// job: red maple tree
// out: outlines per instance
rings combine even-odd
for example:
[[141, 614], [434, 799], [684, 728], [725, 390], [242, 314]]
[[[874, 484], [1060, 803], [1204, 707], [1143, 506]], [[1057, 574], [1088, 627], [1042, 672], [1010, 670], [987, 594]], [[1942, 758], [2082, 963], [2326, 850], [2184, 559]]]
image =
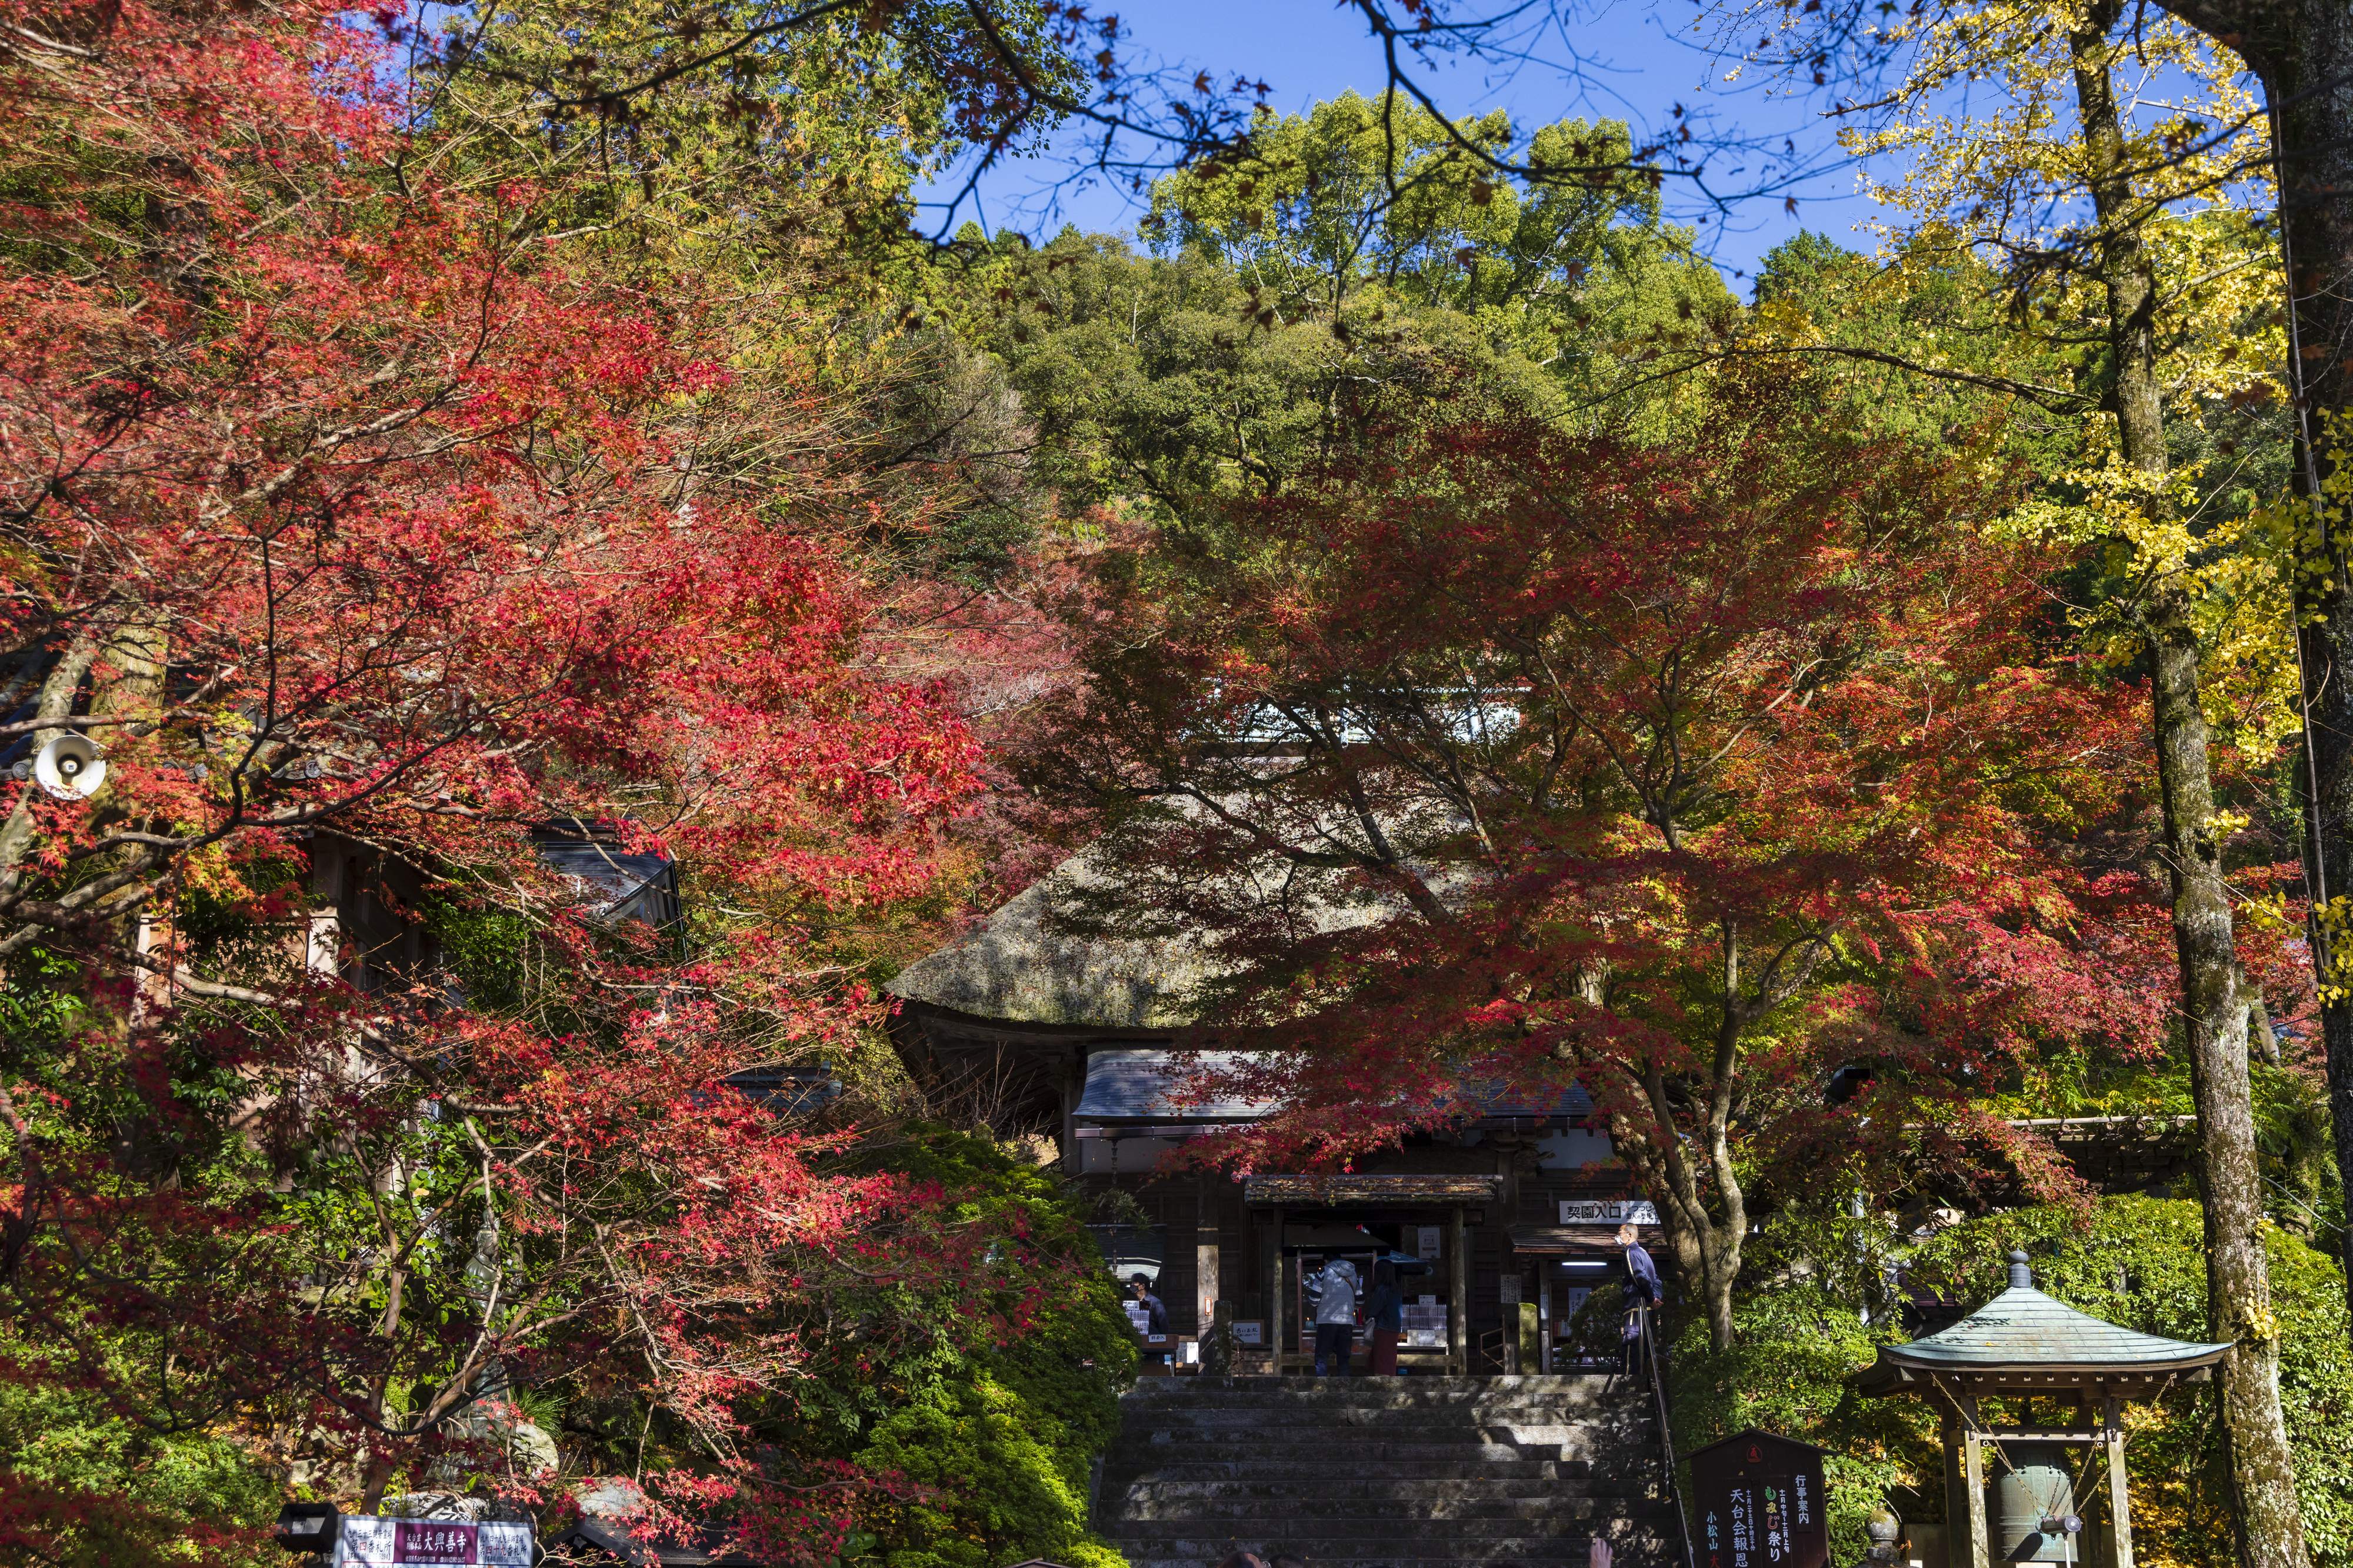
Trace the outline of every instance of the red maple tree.
[[[838, 933], [932, 877], [936, 827], [972, 790], [976, 750], [944, 682], [891, 678], [867, 649], [873, 595], [849, 541], [876, 524], [923, 526], [920, 486], [871, 493], [843, 466], [744, 454], [824, 452], [843, 416], [838, 395], [773, 374], [748, 398], [730, 366], [743, 292], [543, 232], [562, 190], [453, 174], [417, 153], [375, 21], [324, 5], [107, 4], [5, 6], [0, 188], [0, 496], [8, 573], [0, 621], [15, 756], [73, 730], [103, 746], [104, 785], [85, 799], [9, 780], [0, 836], [0, 960], [8, 963], [12, 1055], [0, 1068], [1, 1373], [97, 1395], [151, 1431], [238, 1430], [368, 1505], [452, 1449], [512, 1467], [512, 1391], [577, 1376], [636, 1390], [705, 1454], [675, 1501], [726, 1505], [743, 1536], [778, 1559], [833, 1553], [863, 1478], [753, 1449], [744, 1414], [801, 1375], [817, 1334], [888, 1330], [842, 1297], [949, 1280], [1016, 1325], [1057, 1260], [955, 1218], [936, 1187], [840, 1168], [843, 1138], [723, 1086], [747, 1068], [853, 1043], [872, 1005]], [[605, 824], [590, 839], [683, 867], [699, 899], [692, 943], [604, 918], [606, 896], [541, 865], [531, 833], [549, 822]], [[0, 1521], [31, 1547], [178, 1527], [0, 1471]], [[358, 954], [359, 912], [400, 939]], [[318, 879], [329, 850], [353, 870], [339, 889]]]
[[[1705, 1310], [1716, 1343], [1728, 1344], [1751, 1187], [1761, 1176], [1799, 1190], [1969, 1155], [1968, 1140], [2020, 1141], [1974, 1103], [2024, 1054], [2057, 1039], [2154, 1049], [2163, 992], [2134, 984], [2149, 965], [2138, 879], [2091, 874], [2070, 840], [2114, 805], [2138, 749], [2131, 694], [2054, 658], [2042, 553], [1989, 534], [2002, 490], [1945, 456], [1859, 438], [1809, 408], [1802, 387], [1759, 381], [1723, 395], [1707, 432], [1655, 446], [1577, 437], [1511, 415], [1386, 436], [1293, 494], [1182, 531], [1119, 568], [1132, 593], [1030, 773], [1040, 791], [1106, 828], [1102, 918], [1200, 932], [1219, 980], [1201, 1000], [1201, 1036], [1269, 1053], [1225, 1088], [1282, 1099], [1284, 1110], [1210, 1152], [1240, 1167], [1338, 1161], [1466, 1113], [1498, 1090], [1544, 1103], [1570, 1082], [1587, 1086]], [[1841, 1108], [1823, 1103], [1831, 1071], [1869, 1065], [1871, 1090]], [[2061, 1175], [2021, 1145], [2046, 1189]]]

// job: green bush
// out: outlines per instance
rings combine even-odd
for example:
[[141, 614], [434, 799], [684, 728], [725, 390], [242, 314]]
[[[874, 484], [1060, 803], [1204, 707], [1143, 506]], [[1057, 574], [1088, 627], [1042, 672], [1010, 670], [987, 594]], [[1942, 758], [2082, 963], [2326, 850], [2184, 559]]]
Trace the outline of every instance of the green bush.
[[1078, 1568], [1123, 1568], [1124, 1559], [1087, 1531], [1087, 1479], [1092, 1454], [1054, 1415], [979, 1370], [968, 1384], [937, 1384], [882, 1423], [860, 1458], [871, 1468], [898, 1470], [912, 1481], [938, 1490], [938, 1503], [906, 1507], [885, 1541], [884, 1558], [891, 1568], [991, 1568], [1008, 1560], [1039, 1555]]
[[[205, 1563], [216, 1568], [282, 1563], [285, 1555], [267, 1537], [282, 1497], [278, 1479], [231, 1439], [200, 1432], [163, 1435], [106, 1408], [97, 1397], [64, 1398], [55, 1386], [0, 1382], [0, 1563], [41, 1563], [46, 1568], [115, 1568], [127, 1563]], [[60, 1500], [58, 1507], [22, 1513], [29, 1482], [32, 1495]]]
[[899, 1472], [935, 1495], [875, 1521], [880, 1557], [892, 1568], [981, 1568], [1038, 1555], [1079, 1568], [1118, 1568], [1124, 1559], [1087, 1532], [1087, 1492], [1092, 1463], [1117, 1433], [1119, 1392], [1133, 1381], [1137, 1352], [1114, 1286], [1086, 1229], [1050, 1175], [986, 1141], [938, 1128], [917, 1127], [908, 1140], [874, 1155], [875, 1166], [939, 1184], [957, 1199], [948, 1219], [1023, 1237], [1033, 1268], [1008, 1267], [992, 1289], [938, 1294], [900, 1307], [934, 1326], [935, 1332], [860, 1378], [857, 1396], [842, 1389], [843, 1408], [862, 1401], [862, 1443], [852, 1457], [864, 1469]]
[[[1934, 1429], [1916, 1405], [1862, 1399], [1844, 1380], [1872, 1362], [1883, 1333], [1863, 1323], [1856, 1283], [1800, 1256], [1774, 1258], [1767, 1247], [1764, 1288], [1744, 1291], [1736, 1307], [1736, 1344], [1725, 1353], [1712, 1351], [1704, 1319], [1683, 1324], [1673, 1343], [1668, 1378], [1678, 1455], [1752, 1426], [1822, 1447], [1831, 1562], [1859, 1562], [1869, 1544], [1862, 1525], [1885, 1497], [1926, 1481], [1931, 1491], [1941, 1486], [1934, 1458]], [[1769, 1226], [1767, 1240], [1798, 1251], [1787, 1222]]]

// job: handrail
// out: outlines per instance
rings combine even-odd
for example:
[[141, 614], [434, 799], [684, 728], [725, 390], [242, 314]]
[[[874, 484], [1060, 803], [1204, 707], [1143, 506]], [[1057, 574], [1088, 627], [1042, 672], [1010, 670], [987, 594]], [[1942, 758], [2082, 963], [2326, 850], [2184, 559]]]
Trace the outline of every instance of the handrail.
[[1641, 1342], [1651, 1388], [1658, 1426], [1661, 1459], [1668, 1500], [1672, 1506], [1682, 1542], [1683, 1568], [1696, 1568], [1695, 1552], [1687, 1514], [1680, 1492], [1662, 1357], [1649, 1304], [1637, 1307]]

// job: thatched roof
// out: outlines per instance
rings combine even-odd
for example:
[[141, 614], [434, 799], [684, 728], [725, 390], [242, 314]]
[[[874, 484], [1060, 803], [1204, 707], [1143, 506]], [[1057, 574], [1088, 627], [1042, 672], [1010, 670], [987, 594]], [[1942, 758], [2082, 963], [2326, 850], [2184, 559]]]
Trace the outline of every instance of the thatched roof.
[[[894, 995], [968, 1015], [1012, 1023], [1172, 1032], [1198, 1021], [1196, 994], [1203, 984], [1228, 973], [1199, 936], [1190, 931], [1140, 931], [1133, 936], [1100, 934], [1120, 909], [1155, 901], [1140, 896], [1133, 877], [1112, 869], [1110, 841], [1098, 841], [1007, 903], [966, 938], [910, 964], [886, 988]], [[1271, 858], [1243, 876], [1261, 906], [1307, 928], [1327, 933], [1365, 925], [1398, 912], [1402, 903], [1333, 869], [1310, 870]], [[1468, 880], [1461, 871], [1435, 878], [1441, 891]], [[1184, 876], [1166, 868], [1146, 876]]]
[[1052, 910], [1095, 879], [1080, 855], [1005, 904], [967, 937], [906, 967], [886, 987], [894, 995], [965, 1014], [1018, 1023], [1174, 1031], [1193, 1021], [1188, 997], [1215, 971], [1198, 941], [1187, 936], [1123, 938], [1074, 935], [1053, 926]]

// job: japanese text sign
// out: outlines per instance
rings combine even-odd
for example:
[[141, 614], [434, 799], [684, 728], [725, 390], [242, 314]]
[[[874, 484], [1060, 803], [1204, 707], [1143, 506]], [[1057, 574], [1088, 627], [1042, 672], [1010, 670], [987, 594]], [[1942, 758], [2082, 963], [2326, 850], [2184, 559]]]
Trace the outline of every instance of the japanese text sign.
[[528, 1523], [375, 1518], [346, 1516], [333, 1560], [334, 1568], [530, 1568], [533, 1559], [533, 1528]]
[[1822, 1511], [1823, 1486], [1820, 1448], [1752, 1429], [1694, 1451], [1691, 1457], [1699, 1523], [1699, 1568], [1828, 1568], [1827, 1522]]

